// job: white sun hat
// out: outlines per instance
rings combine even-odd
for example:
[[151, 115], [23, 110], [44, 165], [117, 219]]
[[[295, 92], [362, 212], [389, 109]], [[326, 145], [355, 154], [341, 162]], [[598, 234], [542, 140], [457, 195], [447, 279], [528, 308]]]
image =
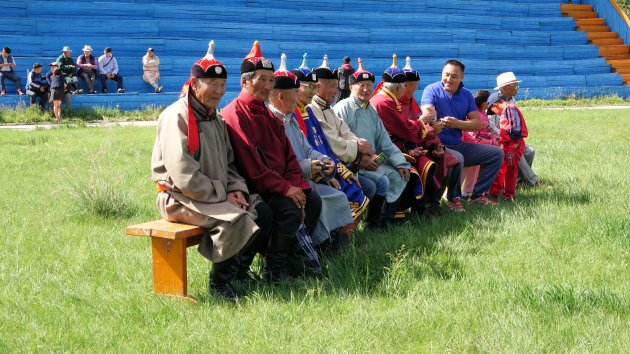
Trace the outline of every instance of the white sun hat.
[[518, 83], [522, 82], [522, 80], [518, 80], [513, 72], [506, 72], [499, 75], [498, 75], [496, 80], [497, 84], [497, 85], [494, 89], [494, 90], [498, 90], [502, 87], [513, 83]]

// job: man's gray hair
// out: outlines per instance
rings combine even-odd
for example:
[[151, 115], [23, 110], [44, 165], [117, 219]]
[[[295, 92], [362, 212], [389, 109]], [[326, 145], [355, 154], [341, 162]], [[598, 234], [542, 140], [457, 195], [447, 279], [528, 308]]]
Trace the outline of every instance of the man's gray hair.
[[395, 91], [402, 87], [403, 85], [402, 83], [398, 83], [384, 82], [382, 86], [391, 91]]
[[241, 74], [241, 82], [244, 77], [246, 81], [247, 81], [251, 80], [255, 73], [256, 72], [246, 72]]

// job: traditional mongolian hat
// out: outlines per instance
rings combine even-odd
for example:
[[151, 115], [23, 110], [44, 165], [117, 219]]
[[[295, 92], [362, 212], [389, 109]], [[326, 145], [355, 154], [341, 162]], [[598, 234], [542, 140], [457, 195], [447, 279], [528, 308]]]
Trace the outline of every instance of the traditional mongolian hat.
[[267, 70], [274, 71], [274, 67], [272, 62], [262, 56], [261, 48], [258, 41], [255, 41], [248, 55], [244, 59], [242, 63], [240, 68], [241, 74], [246, 73], [253, 72], [257, 70]]
[[274, 89], [296, 89], [300, 87], [300, 81], [296, 75], [290, 71], [287, 70], [286, 62], [287, 56], [283, 53], [281, 56], [281, 63], [279, 68], [274, 74]]
[[397, 97], [386, 88], [384, 87], [384, 83], [406, 83], [406, 78], [405, 74], [402, 69], [398, 68], [397, 63], [397, 58], [396, 54], [393, 54], [392, 59], [392, 65], [384, 71], [381, 77], [382, 81], [378, 84], [372, 95], [373, 97], [381, 91], [382, 91], [388, 96], [392, 98], [396, 103], [397, 110], [400, 112], [402, 111], [402, 107]]
[[397, 58], [396, 54], [393, 54], [392, 59], [392, 65], [384, 71], [381, 77], [384, 82], [395, 83], [402, 83], [406, 82], [406, 76], [402, 69], [398, 68], [397, 63]]
[[[195, 62], [191, 68], [191, 77], [200, 78], [216, 78], [227, 79], [227, 71], [225, 67], [222, 63], [215, 59], [213, 54], [215, 45], [213, 40], [209, 42], [207, 53], [202, 59]], [[194, 112], [190, 103], [190, 99], [188, 95], [191, 91], [190, 78], [183, 86], [180, 95], [180, 99], [185, 97], [188, 111], [188, 130], [187, 134], [188, 140], [187, 144], [189, 152], [194, 155], [199, 149], [199, 133], [196, 118]]]
[[222, 63], [215, 59], [214, 52], [215, 43], [213, 40], [209, 42], [209, 47], [205, 56], [201, 59], [197, 61], [192, 65], [191, 70], [191, 77], [202, 78], [218, 78], [227, 79], [227, 71], [225, 67]]
[[375, 78], [373, 74], [370, 72], [364, 69], [363, 66], [362, 60], [363, 59], [359, 58], [357, 60], [358, 64], [358, 68], [349, 78], [349, 84], [354, 84], [361, 81], [370, 81], [373, 83], [375, 82]]
[[317, 80], [322, 79], [338, 79], [338, 78], [333, 72], [330, 68], [328, 64], [328, 58], [327, 54], [325, 54], [321, 66], [313, 70], [313, 72], [316, 76]]
[[308, 68], [308, 54], [304, 53], [303, 57], [303, 61], [300, 67], [292, 70], [291, 72], [296, 75], [298, 79], [302, 82], [309, 82], [313, 83], [317, 82], [317, 76], [312, 70]]
[[406, 64], [404, 68], [403, 69], [404, 74], [405, 72], [406, 81], [411, 82], [416, 81], [420, 81], [420, 73], [416, 70], [411, 67], [411, 59], [408, 55], [406, 58]]

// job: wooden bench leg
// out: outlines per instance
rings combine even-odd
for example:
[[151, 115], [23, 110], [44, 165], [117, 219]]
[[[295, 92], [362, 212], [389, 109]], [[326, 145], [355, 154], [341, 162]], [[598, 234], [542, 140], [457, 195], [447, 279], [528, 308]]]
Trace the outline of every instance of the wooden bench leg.
[[152, 242], [154, 293], [194, 299], [187, 295], [187, 261], [186, 252], [187, 244], [185, 239], [178, 239], [172, 240], [153, 237]]

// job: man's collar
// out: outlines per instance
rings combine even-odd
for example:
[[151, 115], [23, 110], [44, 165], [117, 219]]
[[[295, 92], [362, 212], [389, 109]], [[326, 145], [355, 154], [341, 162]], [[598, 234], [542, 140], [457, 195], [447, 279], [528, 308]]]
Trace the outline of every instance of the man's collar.
[[322, 110], [325, 110], [330, 108], [330, 104], [325, 100], [319, 96], [317, 95], [316, 94], [313, 98], [313, 102], [317, 104]]
[[261, 100], [255, 97], [244, 91], [242, 91], [239, 95], [239, 100], [241, 101], [247, 106], [254, 111], [255, 111], [259, 113], [264, 113], [266, 110], [265, 103]]
[[193, 92], [189, 92], [189, 102], [194, 112], [195, 116], [198, 121], [211, 121], [216, 119], [216, 109], [210, 112], [208, 108], [203, 105], [195, 96]]
[[351, 103], [356, 107], [354, 108], [367, 109], [369, 105], [369, 102], [364, 102], [357, 97], [351, 94], [350, 96], [351, 98]]
[[463, 80], [462, 83], [461, 81], [456, 91], [452, 94], [445, 89], [443, 84], [442, 81], [439, 81], [440, 85], [444, 90], [444, 91], [448, 93], [452, 96], [456, 95], [464, 86]]
[[270, 111], [285, 124], [288, 122], [291, 122], [293, 116], [293, 112], [287, 114], [280, 112], [277, 108], [270, 104], [269, 107]]

